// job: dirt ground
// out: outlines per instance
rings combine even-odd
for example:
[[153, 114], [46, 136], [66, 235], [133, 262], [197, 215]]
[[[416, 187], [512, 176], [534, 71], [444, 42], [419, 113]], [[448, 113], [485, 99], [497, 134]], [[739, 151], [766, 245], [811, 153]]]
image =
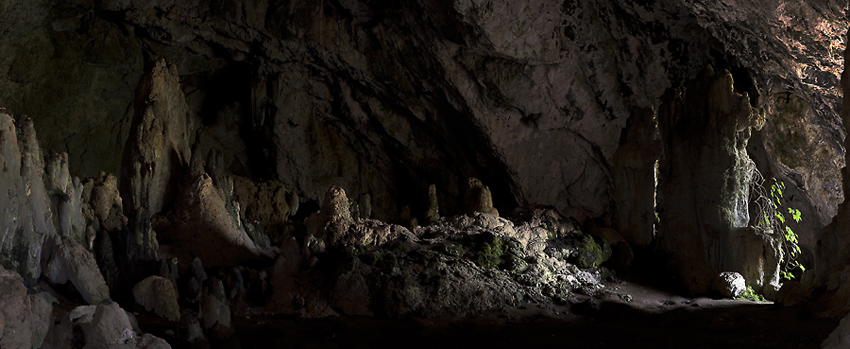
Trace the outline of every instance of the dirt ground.
[[362, 317], [341, 317], [317, 320], [300, 320], [285, 317], [234, 321], [238, 336], [238, 343], [214, 343], [212, 347], [273, 348], [504, 348], [512, 347], [571, 348], [819, 348], [821, 343], [838, 324], [837, 320], [819, 319], [803, 308], [783, 308], [772, 304], [737, 300], [682, 297], [647, 286], [623, 281], [607, 284], [605, 295], [595, 298], [579, 296], [574, 304], [545, 308], [530, 306], [507, 310], [498, 310], [477, 318], [460, 320], [452, 319], [381, 319]]

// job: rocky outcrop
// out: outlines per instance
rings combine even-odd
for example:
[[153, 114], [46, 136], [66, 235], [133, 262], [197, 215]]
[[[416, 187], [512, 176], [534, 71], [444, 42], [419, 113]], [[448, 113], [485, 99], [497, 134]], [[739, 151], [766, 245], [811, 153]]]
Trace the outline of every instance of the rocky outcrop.
[[[239, 3], [201, 0], [189, 1], [0, 2], [0, 103], [37, 119], [0, 117], [0, 264], [21, 274], [29, 287], [44, 275], [53, 285], [70, 281], [88, 303], [96, 304], [110, 297], [105, 285], [126, 290], [162, 266], [171, 283], [179, 285], [186, 303], [202, 305], [204, 328], [228, 327], [224, 309], [242, 312], [247, 298], [271, 299], [274, 312], [316, 317], [333, 315], [460, 316], [515, 304], [565, 302], [576, 293], [597, 295], [604, 264], [626, 269], [639, 252], [662, 252], [693, 291], [708, 292], [721, 272], [740, 272], [749, 286], [766, 293], [775, 292], [781, 250], [774, 234], [749, 228], [748, 189], [754, 168], [789, 182], [788, 196], [807, 218], [798, 230], [804, 255], [816, 269], [795, 289], [805, 296], [823, 288], [824, 302], [846, 312], [850, 291], [843, 279], [849, 262], [846, 218], [839, 217], [820, 239], [811, 233], [842, 211], [837, 185], [845, 147], [834, 86], [841, 61], [846, 8], [834, 1], [574, 1], [558, 2], [404, 1], [400, 2], [306, 1]], [[512, 221], [500, 218], [527, 204], [545, 205], [561, 213], [534, 211]], [[261, 270], [234, 270], [236, 264], [272, 265], [273, 296]], [[99, 308], [64, 323], [71, 330]], [[36, 127], [46, 140], [43, 154], [35, 138]], [[191, 268], [181, 279], [177, 265]], [[120, 179], [99, 171], [121, 171]], [[200, 261], [213, 270], [208, 280]], [[118, 342], [97, 339], [104, 347]], [[709, 64], [718, 70], [699, 73]]]
[[175, 197], [177, 184], [188, 167], [191, 157], [191, 120], [178, 77], [176, 67], [159, 58], [150, 71], [140, 82], [136, 92], [135, 111], [130, 136], [125, 147], [122, 169], [121, 191], [125, 204], [125, 213], [130, 217], [132, 236], [128, 241], [128, 251], [131, 260], [156, 260], [156, 232], [151, 230], [151, 220], [154, 215], [162, 213]]
[[180, 321], [180, 312], [175, 284], [170, 280], [160, 276], [151, 276], [141, 281], [133, 287], [133, 294], [136, 304], [143, 306], [148, 311], [152, 312], [169, 321]]
[[[817, 310], [823, 315], [836, 317], [846, 315], [850, 309], [850, 283], [845, 279], [850, 267], [850, 219], [850, 206], [846, 201], [839, 206], [837, 215], [830, 224], [824, 228], [818, 241], [817, 245], [814, 268], [809, 273], [805, 274], [801, 283], [796, 283], [782, 289], [780, 295], [785, 304], [796, 304], [809, 299], [815, 296], [815, 290], [822, 289], [823, 293], [817, 296], [818, 304]], [[844, 92], [842, 115], [846, 131], [850, 121], [850, 99], [847, 94], [850, 89], [850, 72], [847, 61], [850, 57], [850, 50], [845, 50], [845, 67], [841, 80], [841, 86]], [[850, 193], [850, 174], [845, 168], [842, 172], [843, 193]], [[845, 139], [845, 147], [850, 145], [850, 139]], [[845, 164], [850, 155], [845, 153]]]
[[45, 269], [45, 275], [53, 284], [62, 284], [70, 282], [88, 304], [95, 305], [111, 298], [109, 289], [99, 269], [93, 254], [70, 238], [61, 239], [56, 236], [52, 253]]
[[663, 147], [663, 154], [659, 165], [658, 208], [660, 227], [657, 238], [660, 249], [671, 257], [671, 264], [691, 291], [704, 293], [710, 291], [713, 285], [714, 275], [726, 270], [739, 271], [741, 261], [735, 258], [735, 250], [743, 247], [734, 238], [735, 230], [749, 226], [749, 201], [750, 183], [755, 166], [745, 150], [753, 129], [761, 128], [765, 120], [750, 104], [748, 95], [735, 92], [731, 73], [717, 72], [710, 68], [686, 86], [686, 91], [680, 94], [669, 94], [669, 100], [659, 111], [659, 126]]
[[615, 207], [614, 226], [620, 232], [627, 242], [638, 247], [648, 247], [655, 238], [656, 210], [656, 192], [658, 161], [661, 154], [661, 147], [655, 110], [650, 109], [637, 111], [631, 116], [623, 133], [619, 146], [614, 154], [613, 165], [614, 183], [615, 187], [614, 202]]
[[77, 346], [94, 349], [130, 348], [147, 349], [159, 349], [172, 348], [169, 344], [160, 338], [147, 334], [141, 334], [136, 332], [126, 311], [116, 303], [110, 302], [103, 304], [77, 307], [68, 312], [51, 328], [50, 334], [44, 345], [51, 347], [72, 347]]
[[39, 348], [47, 334], [49, 326], [53, 323], [53, 306], [39, 294], [28, 295], [22, 277], [18, 274], [0, 267], [0, 345], [4, 348]]
[[[261, 0], [253, 6], [226, 5], [205, 1], [185, 5], [137, 1], [116, 1], [69, 5], [61, 11], [69, 15], [36, 20], [51, 13], [50, 4], [32, 3], [11, 8], [2, 15], [7, 24], [4, 46], [0, 102], [45, 120], [40, 129], [51, 149], [69, 150], [78, 175], [118, 170], [120, 147], [129, 136], [132, 92], [144, 66], [163, 56], [176, 65], [184, 83], [188, 108], [206, 126], [199, 136], [207, 145], [228, 144], [225, 156], [228, 168], [248, 177], [276, 178], [301, 197], [319, 201], [329, 185], [342, 185], [355, 197], [369, 192], [375, 202], [374, 217], [387, 221], [399, 217], [401, 208], [422, 197], [431, 182], [439, 188], [457, 188], [467, 177], [479, 177], [492, 188], [495, 206], [505, 212], [523, 202], [547, 204], [581, 220], [605, 214], [617, 192], [613, 157], [632, 111], [658, 106], [663, 92], [696, 75], [708, 63], [731, 70], [758, 105], [773, 106], [775, 95], [790, 91], [810, 106], [819, 141], [841, 154], [840, 135], [830, 130], [840, 123], [836, 115], [838, 97], [830, 88], [838, 79], [843, 8], [827, 1], [752, 3], [660, 0], [649, 3], [607, 1], [486, 6], [473, 1], [406, 3], [388, 9], [374, 4], [338, 3], [321, 12], [317, 4], [297, 2], [288, 7]], [[447, 189], [444, 209], [450, 214], [462, 213], [462, 191]], [[828, 189], [830, 182], [811, 177], [805, 185], [818, 186]], [[50, 71], [67, 71], [66, 79], [45, 78]], [[413, 216], [423, 216], [426, 208], [411, 206]], [[87, 36], [109, 39], [83, 45]], [[110, 90], [110, 98], [101, 98], [100, 90]]]
[[260, 182], [256, 182], [248, 178], [236, 176], [233, 179], [233, 200], [240, 203], [242, 217], [244, 221], [253, 222], [264, 230], [266, 234], [278, 237], [283, 235], [290, 222], [289, 218], [296, 214], [300, 205], [298, 195], [287, 190], [280, 181], [269, 180]]
[[162, 239], [170, 245], [172, 253], [188, 262], [193, 257], [199, 257], [208, 266], [230, 266], [249, 259], [272, 258], [271, 250], [261, 248], [251, 239], [242, 223], [238, 209], [234, 212], [229, 203], [228, 195], [216, 186], [209, 175], [203, 174], [189, 184], [174, 204], [174, 211], [162, 219], [155, 220], [156, 229], [162, 232]]
[[[12, 117], [0, 110], [0, 181], [0, 243], [0, 261], [5, 267], [20, 273], [28, 284], [32, 284], [40, 277], [42, 269], [42, 258], [50, 256], [43, 256], [43, 246], [45, 241], [57, 232], [59, 223], [54, 221], [55, 199], [51, 200], [44, 184], [45, 166], [41, 151], [36, 139], [32, 121], [24, 117], [16, 124]], [[69, 217], [72, 208], [69, 206], [63, 217]], [[70, 180], [66, 176], [65, 184]]]
[[[498, 216], [499, 214], [497, 209], [493, 207], [492, 195], [490, 189], [477, 178], [468, 178], [464, 200], [466, 207], [465, 213], [470, 215], [478, 212]], [[429, 203], [431, 201], [429, 197]]]
[[[351, 239], [331, 239], [326, 243], [310, 235], [300, 244], [294, 237], [281, 245], [281, 256], [276, 260], [272, 277], [272, 308], [278, 312], [310, 317], [321, 317], [339, 314], [373, 316], [389, 316], [462, 317], [480, 314], [486, 310], [529, 303], [544, 305], [570, 301], [576, 292], [592, 295], [610, 293], [601, 284], [603, 269], [598, 266], [605, 261], [583, 244], [588, 238], [596, 246], [595, 238], [583, 233], [553, 211], [534, 210], [515, 223], [499, 217], [478, 212], [471, 216], [445, 217], [432, 225], [416, 227], [412, 233], [400, 234], [381, 241], [369, 238]], [[338, 212], [337, 220], [331, 219], [323, 226], [326, 238], [333, 237], [341, 222], [345, 222], [349, 233], [371, 230], [378, 222], [371, 220], [346, 220], [344, 190], [331, 188], [322, 212]], [[598, 258], [584, 268], [578, 265], [593, 257]], [[389, 231], [405, 229], [397, 226]], [[592, 257], [584, 256], [589, 251]]]

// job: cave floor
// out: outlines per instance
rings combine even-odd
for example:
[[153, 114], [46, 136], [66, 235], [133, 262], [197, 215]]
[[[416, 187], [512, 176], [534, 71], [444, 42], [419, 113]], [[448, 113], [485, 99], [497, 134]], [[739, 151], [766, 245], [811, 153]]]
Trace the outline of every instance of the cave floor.
[[819, 348], [821, 343], [838, 324], [837, 320], [815, 318], [808, 310], [797, 307], [780, 307], [772, 304], [737, 300], [683, 297], [638, 284], [623, 281], [607, 285], [608, 292], [600, 297], [579, 297], [574, 304], [544, 308], [535, 305], [495, 311], [479, 317], [464, 319], [387, 319], [346, 316], [326, 319], [308, 320], [281, 317], [258, 319], [234, 319], [240, 348], [373, 348], [396, 347], [414, 348], [559, 347], [595, 348]]
[[[475, 317], [462, 319], [440, 318], [408, 318], [394, 319], [358, 316], [343, 316], [320, 319], [302, 319], [285, 316], [254, 316], [250, 318], [233, 317], [232, 322], [236, 335], [225, 340], [211, 339], [211, 348], [505, 348], [515, 347], [537, 348], [820, 348], [821, 344], [838, 325], [838, 320], [818, 317], [805, 307], [782, 307], [769, 303], [757, 303], [751, 301], [682, 296], [638, 283], [620, 281], [606, 284], [604, 290], [593, 297], [579, 295], [570, 303], [557, 306], [526, 305], [510, 309], [500, 309]], [[136, 307], [136, 315], [143, 330], [165, 339], [175, 348], [189, 347], [174, 338], [173, 326]]]

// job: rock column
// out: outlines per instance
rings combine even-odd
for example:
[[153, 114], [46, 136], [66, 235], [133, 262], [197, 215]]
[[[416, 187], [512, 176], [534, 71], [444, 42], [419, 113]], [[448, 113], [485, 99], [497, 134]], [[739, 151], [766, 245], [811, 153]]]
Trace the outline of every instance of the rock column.
[[659, 111], [659, 128], [661, 133], [663, 154], [659, 165], [658, 210], [660, 219], [657, 246], [670, 257], [672, 264], [687, 287], [694, 292], [709, 292], [718, 272], [737, 267], [732, 251], [737, 248], [735, 244], [737, 230], [748, 225], [749, 218], [748, 207], [749, 185], [754, 165], [747, 154], [746, 147], [753, 127], [760, 127], [763, 121], [750, 105], [748, 95], [734, 92], [732, 76], [727, 72], [715, 72], [709, 67], [695, 80], [688, 83], [683, 93], [667, 93], [663, 104]]

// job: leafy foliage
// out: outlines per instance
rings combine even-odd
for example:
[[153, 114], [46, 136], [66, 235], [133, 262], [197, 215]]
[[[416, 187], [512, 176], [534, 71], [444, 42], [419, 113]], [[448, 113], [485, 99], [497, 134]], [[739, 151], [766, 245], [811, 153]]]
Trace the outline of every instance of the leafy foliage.
[[798, 236], [789, 225], [788, 217], [798, 224], [803, 218], [800, 210], [787, 206], [784, 201], [784, 193], [786, 189], [784, 182], [775, 178], [770, 179], [770, 189], [769, 194], [765, 186], [766, 182], [756, 170], [753, 184], [756, 195], [754, 200], [758, 207], [760, 216], [758, 226], [765, 230], [769, 230], [779, 234], [783, 234], [782, 244], [783, 256], [781, 262], [781, 276], [783, 280], [792, 280], [795, 276], [793, 272], [797, 269], [805, 273], [805, 267], [797, 259], [801, 253]]
[[748, 300], [758, 302], [766, 302], [765, 298], [761, 295], [754, 291], [754, 290], [751, 286], [747, 286], [747, 287], [740, 295], [736, 297], [736, 299], [743, 300]]

